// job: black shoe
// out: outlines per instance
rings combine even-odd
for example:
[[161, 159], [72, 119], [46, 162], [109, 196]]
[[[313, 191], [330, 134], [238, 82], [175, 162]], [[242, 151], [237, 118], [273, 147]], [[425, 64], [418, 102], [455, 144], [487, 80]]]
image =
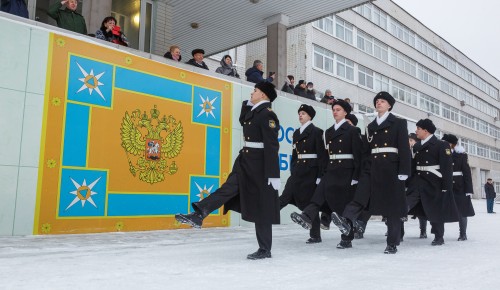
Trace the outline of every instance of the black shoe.
[[395, 254], [397, 251], [397, 246], [395, 245], [387, 245], [387, 246], [384, 251], [385, 254]]
[[247, 255], [247, 259], [254, 260], [264, 259], [267, 258], [271, 258], [271, 252], [266, 250], [260, 249], [255, 252], [251, 254]]
[[310, 219], [310, 218], [303, 214], [295, 213], [297, 212], [292, 212], [290, 216], [293, 222], [298, 224], [302, 226], [305, 229], [310, 230], [312, 227], [312, 222]]
[[364, 233], [366, 225], [366, 223], [360, 220], [356, 220], [354, 224], [353, 223], [354, 229], [354, 231], [360, 233]]
[[350, 232], [351, 234], [352, 227], [348, 221], [348, 220], [341, 216], [337, 215], [337, 213], [333, 212], [332, 215], [332, 221], [339, 229], [344, 235], [349, 235]]
[[321, 215], [320, 222], [320, 228], [323, 230], [329, 230], [330, 228], [331, 219], [329, 215], [327, 214], [322, 213]]
[[337, 244], [336, 248], [339, 249], [353, 248], [352, 247], [352, 242], [347, 240], [341, 240], [339, 244]]
[[439, 246], [444, 244], [444, 239], [442, 238], [436, 238], [432, 241], [431, 245], [434, 246]]
[[465, 234], [460, 234], [458, 239], [456, 240], [459, 241], [466, 241], [467, 239], [467, 235]]
[[313, 237], [309, 238], [306, 242], [306, 244], [310, 244], [321, 243], [322, 241], [322, 239], [320, 238], [311, 238]]
[[420, 233], [420, 237], [418, 238], [422, 239], [426, 239], [427, 237], [427, 235], [425, 231], [421, 231]]
[[354, 234], [354, 239], [363, 239], [364, 237], [364, 233], [356, 232]]
[[189, 214], [176, 214], [175, 217], [176, 220], [181, 223], [190, 225], [194, 228], [198, 228], [198, 229], [202, 227], [203, 218], [201, 214], [197, 212], [193, 212]]

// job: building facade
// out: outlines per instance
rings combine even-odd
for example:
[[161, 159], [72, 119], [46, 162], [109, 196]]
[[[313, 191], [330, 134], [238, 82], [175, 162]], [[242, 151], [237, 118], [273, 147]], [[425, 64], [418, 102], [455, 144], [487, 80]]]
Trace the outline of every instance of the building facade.
[[[499, 95], [500, 81], [494, 77], [465, 55], [393, 2], [389, 0], [379, 0], [288, 30], [288, 73], [294, 75], [296, 80], [303, 79], [313, 82], [319, 96], [327, 89], [331, 89], [335, 97], [342, 98], [350, 97], [358, 112], [373, 113], [373, 97], [377, 91], [389, 91], [398, 101], [393, 111], [412, 120], [430, 118], [436, 124], [438, 137], [445, 133], [455, 134], [468, 153], [473, 178], [475, 198], [484, 198], [484, 186], [487, 178], [494, 178], [497, 193], [500, 188], [500, 154], [499, 144], [500, 132], [499, 110], [500, 106]], [[246, 45], [246, 67], [250, 66], [254, 59], [265, 59], [266, 39]]]

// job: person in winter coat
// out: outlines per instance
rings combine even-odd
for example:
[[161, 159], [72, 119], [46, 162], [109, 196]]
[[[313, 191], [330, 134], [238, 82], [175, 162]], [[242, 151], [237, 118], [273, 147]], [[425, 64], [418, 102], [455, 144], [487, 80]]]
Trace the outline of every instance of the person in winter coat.
[[[295, 212], [291, 213], [291, 220], [307, 229], [312, 229], [312, 224], [316, 222], [319, 232], [319, 220], [318, 215], [321, 208], [325, 207], [332, 212], [341, 213], [344, 211], [346, 205], [353, 200], [355, 186], [358, 182], [361, 168], [362, 148], [362, 142], [358, 128], [351, 125], [347, 122], [345, 118], [351, 111], [351, 107], [344, 101], [341, 100], [334, 103], [332, 107], [335, 124], [325, 131], [325, 145], [329, 158], [326, 166], [326, 170], [318, 185], [309, 205], [300, 214]], [[342, 233], [340, 242], [336, 247], [342, 249], [351, 248], [355, 232], [351, 231], [346, 234]]]
[[176, 214], [175, 217], [178, 222], [187, 224], [197, 228], [201, 228], [203, 220], [213, 211], [224, 205], [224, 212], [231, 210], [240, 212], [243, 220], [255, 223], [256, 233], [259, 249], [246, 257], [253, 260], [271, 258], [272, 234], [272, 224], [279, 224], [280, 220], [278, 191], [281, 185], [280, 180], [280, 170], [278, 160], [279, 143], [278, 138], [280, 127], [279, 121], [271, 106], [271, 102], [275, 100], [277, 96], [274, 85], [269, 82], [261, 82], [256, 84], [250, 100], [243, 101], [239, 121], [243, 128], [244, 145], [234, 163], [232, 171], [223, 185], [201, 201], [192, 203], [194, 211], [189, 214]]
[[294, 90], [294, 94], [302, 97], [307, 98], [306, 88], [306, 84], [304, 80], [299, 80], [298, 84], [295, 86]]
[[224, 55], [220, 62], [221, 66], [216, 69], [216, 72], [222, 74], [233, 77], [240, 78], [240, 77], [236, 69], [233, 65], [231, 56], [227, 55]]
[[270, 82], [274, 81], [275, 73], [269, 73], [269, 75], [267, 79], [263, 79], [263, 65], [262, 61], [258, 60], [255, 60], [252, 67], [248, 69], [245, 73], [246, 78], [247, 76], [247, 81], [255, 83], [258, 83], [264, 81]]
[[185, 63], [201, 68], [208, 70], [210, 70], [209, 69], [205, 62], [203, 61], [205, 52], [204, 51], [203, 49], [194, 49], [192, 52], [192, 56], [194, 57]]
[[[287, 181], [283, 192], [280, 198], [280, 207], [282, 208], [289, 204], [297, 206], [300, 210], [304, 210], [310, 203], [315, 190], [324, 172], [324, 167], [328, 157], [323, 140], [323, 130], [315, 126], [312, 121], [315, 116], [316, 112], [312, 106], [303, 104], [298, 108], [299, 121], [301, 125], [300, 128], [296, 129], [293, 135], [293, 150], [290, 165], [291, 174]], [[320, 227], [319, 217], [317, 213], [311, 218], [312, 224], [310, 231], [310, 238], [305, 242], [309, 244], [321, 242]]]
[[444, 134], [441, 140], [449, 142], [452, 153], [453, 177], [453, 192], [456, 204], [460, 214], [459, 227], [459, 236], [458, 241], [463, 241], [467, 240], [467, 236], [466, 232], [467, 226], [467, 217], [471, 217], [475, 215], [475, 212], [471, 201], [471, 197], [473, 193], [473, 188], [471, 170], [468, 162], [468, 158], [467, 154], [462, 146], [457, 146], [458, 139], [455, 135], [449, 134]]
[[57, 26], [71, 31], [87, 35], [87, 29], [84, 17], [76, 11], [78, 4], [77, 0], [62, 0], [64, 1], [54, 3], [51, 7], [50, 5], [47, 14], [57, 22]]
[[288, 75], [286, 79], [285, 78], [285, 83], [282, 88], [281, 91], [286, 92], [292, 94], [294, 94], [294, 84], [295, 80], [293, 75]]
[[356, 222], [367, 207], [372, 215], [381, 215], [386, 217], [388, 230], [387, 245], [384, 251], [385, 254], [395, 254], [401, 238], [401, 220], [407, 216], [407, 207], [405, 195], [405, 181], [410, 173], [411, 163], [411, 156], [408, 138], [407, 121], [397, 117], [390, 113], [396, 101], [388, 92], [379, 92], [374, 98], [373, 102], [377, 112], [377, 117], [367, 127], [365, 139], [367, 145], [366, 160], [355, 193], [353, 201], [347, 205], [341, 217], [337, 212], [332, 212], [332, 221], [344, 235], [349, 236], [353, 230]]
[[493, 181], [490, 177], [489, 179], [488, 177], [487, 182], [484, 187], [486, 195], [487, 203], [487, 213], [495, 214], [496, 212], [493, 211], [494, 200], [496, 197], [496, 193], [493, 185]]
[[169, 51], [167, 51], [164, 55], [164, 57], [175, 61], [180, 62], [182, 58], [179, 46], [175, 45], [171, 45], [173, 46], [170, 46]]
[[455, 201], [453, 191], [453, 169], [451, 151], [449, 143], [439, 140], [434, 134], [436, 128], [430, 119], [421, 119], [416, 124], [417, 128], [415, 133], [420, 141], [414, 145], [413, 150], [415, 154], [411, 179], [408, 185], [407, 200], [408, 202], [409, 214], [426, 217], [432, 226], [431, 231], [435, 236], [431, 244], [433, 246], [439, 246], [444, 244], [444, 223], [449, 222], [455, 222], [459, 221], [459, 213]]
[[308, 82], [306, 88], [306, 98], [316, 101], [316, 91], [314, 89], [314, 84], [312, 82]]
[[29, 18], [29, 14], [27, 8], [26, 1], [24, 0], [1, 0], [0, 3], [0, 11], [26, 18]]
[[129, 46], [129, 42], [124, 34], [121, 30], [119, 26], [116, 25], [116, 19], [111, 16], [107, 16], [102, 22], [100, 29], [95, 32], [96, 38], [126, 46]]

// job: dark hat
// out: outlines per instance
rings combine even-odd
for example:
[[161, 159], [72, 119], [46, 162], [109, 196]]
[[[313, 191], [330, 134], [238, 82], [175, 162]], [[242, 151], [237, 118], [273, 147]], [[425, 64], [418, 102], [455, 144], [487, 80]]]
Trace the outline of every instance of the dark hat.
[[304, 84], [306, 82], [303, 80], [299, 80], [298, 85]]
[[449, 143], [455, 145], [458, 143], [458, 139], [455, 135], [451, 134], [444, 134], [442, 138], [441, 139], [448, 142]]
[[307, 86], [311, 85], [315, 85], [311, 82], [309, 82], [308, 81]]
[[336, 101], [332, 103], [332, 108], [336, 105], [338, 105], [342, 107], [347, 114], [351, 114], [350, 113], [352, 110], [352, 108], [350, 104], [343, 100], [336, 100]]
[[262, 91], [270, 100], [272, 102], [277, 98], [277, 94], [275, 88], [275, 87], [272, 83], [265, 81], [263, 81], [256, 84], [255, 87], [256, 88]]
[[192, 50], [192, 56], [193, 56], [198, 53], [205, 54], [204, 50], [202, 49], [196, 49]]
[[353, 114], [348, 114], [345, 118], [348, 120], [350, 120], [354, 126], [357, 126], [358, 122], [358, 121], [357, 117]]
[[421, 128], [422, 129], [427, 130], [429, 133], [434, 134], [436, 130], [436, 128], [432, 121], [429, 119], [420, 119], [416, 124], [416, 126]]
[[408, 138], [413, 140], [417, 142], [419, 141], [416, 134], [414, 133], [410, 133], [408, 136]]
[[312, 106], [305, 104], [301, 104], [301, 105], [298, 110], [298, 112], [303, 111], [307, 113], [311, 118], [311, 121], [315, 116], [316, 112], [314, 108]]
[[387, 92], [383, 91], [381, 91], [375, 96], [373, 101], [374, 105], [374, 107], [376, 107], [376, 103], [377, 99], [383, 99], [387, 101], [390, 104], [391, 108], [389, 108], [389, 111], [391, 111], [394, 106], [395, 102], [396, 102], [394, 98]]

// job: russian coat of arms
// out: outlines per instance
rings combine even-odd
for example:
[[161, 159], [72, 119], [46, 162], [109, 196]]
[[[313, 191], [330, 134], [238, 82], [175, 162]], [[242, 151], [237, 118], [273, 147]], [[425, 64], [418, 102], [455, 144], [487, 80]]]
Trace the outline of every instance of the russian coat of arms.
[[152, 184], [164, 181], [165, 177], [165, 173], [171, 175], [176, 174], [178, 167], [173, 159], [169, 165], [167, 159], [172, 159], [178, 156], [182, 150], [183, 142], [183, 130], [182, 123], [177, 121], [172, 115], [167, 116], [165, 115], [160, 119], [160, 112], [155, 105], [150, 111], [150, 115], [138, 109], [134, 110], [130, 115], [127, 110], [121, 124], [121, 145], [127, 154], [129, 169], [133, 176], [139, 175], [139, 180]]

